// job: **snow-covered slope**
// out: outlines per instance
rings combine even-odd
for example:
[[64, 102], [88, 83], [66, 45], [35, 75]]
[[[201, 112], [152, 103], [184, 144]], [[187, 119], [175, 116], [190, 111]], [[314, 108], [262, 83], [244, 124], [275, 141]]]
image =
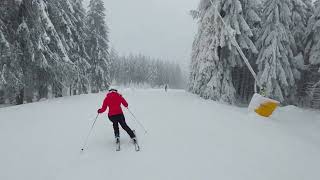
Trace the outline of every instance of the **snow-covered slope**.
[[106, 115], [100, 116], [89, 140], [88, 148], [84, 153], [80, 153], [81, 146], [96, 114], [96, 110], [102, 103], [104, 93], [61, 98], [37, 103], [11, 107], [0, 108], [0, 180], [7, 180], [114, 180], [214, 180], [312, 180], [320, 178], [319, 166], [320, 162], [320, 113], [293, 107], [280, 108], [271, 119], [261, 118], [254, 114], [248, 114], [246, 108], [239, 108], [201, 99], [183, 91], [170, 91], [166, 93], [162, 90], [142, 90], [128, 89], [122, 91], [136, 117], [145, 125], [148, 130], [146, 136], [127, 111], [125, 114], [129, 125], [136, 129], [140, 141], [141, 151], [136, 153], [127, 135], [122, 130], [122, 149], [119, 153], [115, 151], [112, 127]]

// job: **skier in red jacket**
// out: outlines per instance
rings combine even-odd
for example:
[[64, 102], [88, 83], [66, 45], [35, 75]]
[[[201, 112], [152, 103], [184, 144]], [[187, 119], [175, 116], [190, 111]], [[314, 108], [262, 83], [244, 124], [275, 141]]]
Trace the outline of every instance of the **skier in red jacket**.
[[110, 89], [109, 92], [104, 100], [102, 107], [98, 110], [99, 115], [100, 114], [106, 111], [107, 107], [109, 107], [108, 117], [113, 124], [115, 139], [116, 137], [116, 141], [118, 141], [120, 137], [119, 127], [119, 123], [121, 126], [128, 134], [133, 140], [135, 143], [136, 141], [136, 137], [134, 133], [126, 123], [125, 118], [123, 112], [121, 108], [121, 104], [127, 108], [128, 104], [124, 98], [118, 93], [116, 89]]

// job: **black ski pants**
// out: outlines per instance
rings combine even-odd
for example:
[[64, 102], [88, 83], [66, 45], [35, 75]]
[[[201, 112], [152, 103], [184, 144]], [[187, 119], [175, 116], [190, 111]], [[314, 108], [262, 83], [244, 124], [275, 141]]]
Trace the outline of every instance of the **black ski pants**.
[[126, 131], [131, 138], [134, 138], [135, 136], [135, 134], [134, 133], [126, 123], [125, 118], [123, 114], [121, 114], [117, 115], [109, 116], [110, 121], [113, 123], [113, 126], [115, 137], [120, 137], [119, 127], [119, 123], [120, 124], [122, 128]]

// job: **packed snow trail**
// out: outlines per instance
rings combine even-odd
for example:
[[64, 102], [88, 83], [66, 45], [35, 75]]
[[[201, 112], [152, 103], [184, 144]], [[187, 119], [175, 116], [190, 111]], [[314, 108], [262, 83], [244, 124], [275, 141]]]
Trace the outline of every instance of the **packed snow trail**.
[[320, 113], [316, 111], [303, 110], [295, 107], [287, 107], [281, 108], [269, 119], [259, 117], [254, 114], [248, 114], [245, 108], [234, 107], [203, 99], [183, 91], [145, 90], [126, 89], [120, 91], [127, 100], [131, 109], [148, 130], [146, 135], [126, 109], [125, 114], [128, 124], [136, 130], [141, 148], [141, 152], [136, 152], [126, 133], [121, 130], [121, 151], [116, 153], [112, 127], [105, 114], [100, 115], [89, 139], [88, 146], [84, 153], [80, 153], [81, 146], [96, 115], [96, 110], [101, 106], [105, 93], [60, 98], [36, 103], [4, 108], [0, 108], [0, 180], [89, 180], [197, 180], [302, 180], [312, 180], [320, 178], [320, 173], [318, 169], [320, 164]]

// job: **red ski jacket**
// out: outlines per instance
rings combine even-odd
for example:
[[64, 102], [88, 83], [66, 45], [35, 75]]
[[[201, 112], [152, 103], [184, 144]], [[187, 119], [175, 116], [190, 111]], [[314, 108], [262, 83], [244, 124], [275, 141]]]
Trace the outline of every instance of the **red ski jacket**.
[[119, 93], [115, 92], [111, 92], [107, 94], [106, 98], [105, 98], [101, 109], [98, 110], [98, 113], [102, 113], [106, 111], [107, 107], [109, 107], [109, 109], [108, 116], [112, 116], [116, 115], [123, 114], [123, 112], [121, 108], [121, 104], [125, 106], [126, 107], [128, 107], [128, 103], [126, 101]]

